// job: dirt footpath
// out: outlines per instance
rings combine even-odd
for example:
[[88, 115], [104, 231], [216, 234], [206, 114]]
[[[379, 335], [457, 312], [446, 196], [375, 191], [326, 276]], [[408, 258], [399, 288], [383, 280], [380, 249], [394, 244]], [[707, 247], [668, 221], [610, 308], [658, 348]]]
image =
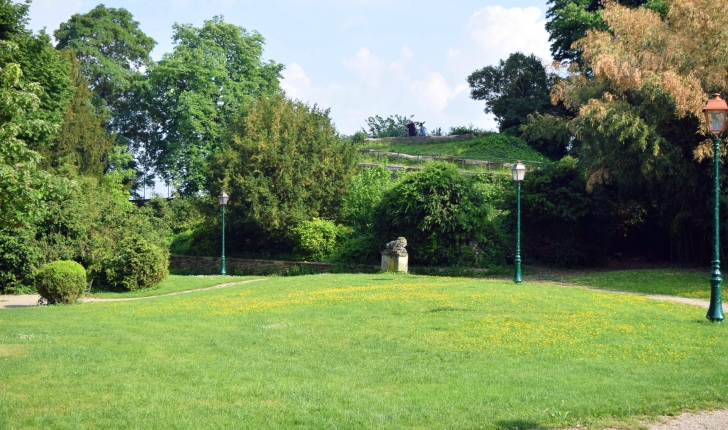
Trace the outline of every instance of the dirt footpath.
[[12, 308], [33, 306], [38, 304], [38, 300], [40, 299], [40, 295], [0, 295], [0, 309], [7, 308]]
[[[222, 284], [204, 288], [198, 289], [175, 292], [166, 294], [134, 298], [104, 299], [91, 297], [82, 299], [83, 303], [107, 302], [130, 301], [143, 300], [166, 296], [171, 296], [215, 289], [261, 281], [267, 278], [261, 278]], [[37, 305], [40, 298], [40, 295], [0, 295], [0, 309], [9, 308], [27, 307]]]

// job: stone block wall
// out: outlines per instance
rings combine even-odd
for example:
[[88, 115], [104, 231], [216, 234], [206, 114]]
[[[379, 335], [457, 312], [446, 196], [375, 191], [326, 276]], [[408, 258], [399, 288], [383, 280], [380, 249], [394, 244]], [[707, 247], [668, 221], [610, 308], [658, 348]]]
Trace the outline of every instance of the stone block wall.
[[[226, 258], [226, 274], [231, 275], [288, 275], [328, 273], [375, 273], [379, 271], [379, 266], [359, 265], [345, 265], [328, 263], [269, 260]], [[170, 272], [178, 274], [202, 275], [219, 274], [222, 260], [218, 257], [180, 256], [172, 255], [170, 259]]]

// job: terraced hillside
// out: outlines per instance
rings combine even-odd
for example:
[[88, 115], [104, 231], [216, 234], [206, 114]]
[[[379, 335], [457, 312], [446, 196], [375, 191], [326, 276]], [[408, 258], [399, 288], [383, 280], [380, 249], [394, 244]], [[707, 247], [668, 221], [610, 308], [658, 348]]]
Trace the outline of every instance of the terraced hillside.
[[519, 138], [502, 134], [493, 134], [478, 136], [453, 136], [453, 139], [441, 138], [404, 138], [366, 139], [360, 148], [427, 156], [443, 156], [458, 157], [497, 162], [512, 162], [518, 159], [528, 162], [549, 162], [547, 158], [537, 151], [528, 146], [526, 142]]

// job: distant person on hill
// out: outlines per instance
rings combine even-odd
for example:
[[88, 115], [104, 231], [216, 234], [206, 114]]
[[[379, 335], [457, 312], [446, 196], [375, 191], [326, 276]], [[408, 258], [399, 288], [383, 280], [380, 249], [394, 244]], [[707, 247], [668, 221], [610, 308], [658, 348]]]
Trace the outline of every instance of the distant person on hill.
[[424, 127], [424, 123], [426, 122], [420, 122], [419, 125], [419, 136], [426, 136], [426, 128]]
[[409, 120], [408, 124], [407, 125], [408, 136], [413, 137], [417, 135], [417, 130], [416, 126], [412, 120]]

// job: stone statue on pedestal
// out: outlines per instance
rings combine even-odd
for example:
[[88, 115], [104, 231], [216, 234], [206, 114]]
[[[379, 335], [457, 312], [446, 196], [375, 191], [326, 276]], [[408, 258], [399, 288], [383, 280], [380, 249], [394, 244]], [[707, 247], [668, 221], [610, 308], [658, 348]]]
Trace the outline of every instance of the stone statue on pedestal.
[[398, 237], [397, 239], [386, 244], [386, 249], [381, 253], [382, 257], [381, 262], [381, 270], [384, 272], [408, 272], [408, 254], [405, 248], [407, 245], [407, 240], [403, 237]]

